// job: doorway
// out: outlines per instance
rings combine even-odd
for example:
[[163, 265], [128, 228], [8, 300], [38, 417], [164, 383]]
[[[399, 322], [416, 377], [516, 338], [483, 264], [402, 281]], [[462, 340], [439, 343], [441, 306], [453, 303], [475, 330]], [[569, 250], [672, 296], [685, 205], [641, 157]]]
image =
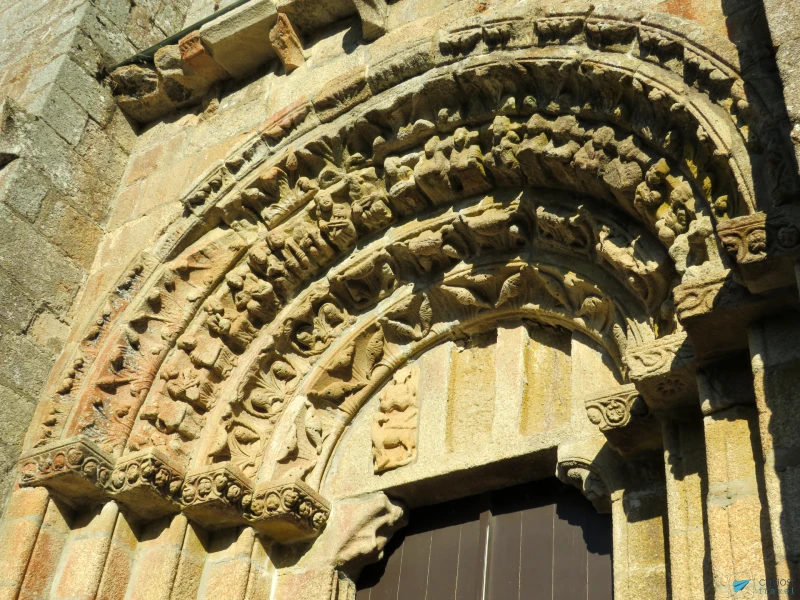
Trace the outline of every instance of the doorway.
[[609, 600], [613, 599], [611, 551], [612, 532], [610, 515], [602, 515], [576, 490], [555, 479], [548, 479], [410, 511], [409, 525], [394, 536], [387, 546], [382, 561], [365, 568], [358, 582], [357, 600]]

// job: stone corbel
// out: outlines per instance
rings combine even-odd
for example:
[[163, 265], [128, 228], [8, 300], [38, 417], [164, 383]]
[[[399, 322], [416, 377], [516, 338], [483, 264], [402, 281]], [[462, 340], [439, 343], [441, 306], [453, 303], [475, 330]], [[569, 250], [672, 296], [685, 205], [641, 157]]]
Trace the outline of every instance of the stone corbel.
[[637, 389], [643, 396], [650, 409], [658, 413], [668, 412], [690, 406], [696, 406], [698, 401], [696, 377], [697, 361], [693, 348], [685, 332], [679, 332], [647, 343], [634, 345], [628, 348], [624, 360], [629, 370], [629, 377]]
[[109, 480], [115, 460], [84, 436], [79, 436], [34, 449], [23, 454], [18, 463], [21, 474], [21, 485], [30, 487], [43, 486], [53, 491], [69, 503], [78, 504], [100, 501], [106, 497], [105, 485]]
[[768, 295], [751, 293], [730, 270], [720, 270], [686, 282], [676, 287], [673, 292], [677, 316], [691, 340], [696, 356], [702, 359], [748, 348], [747, 326], [752, 322], [786, 310], [796, 305], [797, 290], [790, 288], [779, 289]]
[[755, 294], [763, 293], [775, 289], [796, 284], [794, 266], [800, 257], [800, 206], [783, 206], [771, 210], [767, 213], [757, 213], [720, 222], [717, 229], [723, 247], [735, 262], [736, 267], [749, 291]]
[[342, 500], [336, 503], [333, 509], [331, 521], [314, 545], [289, 567], [280, 569], [273, 596], [277, 600], [330, 600], [354, 597], [356, 581], [363, 567], [382, 558], [384, 548], [391, 536], [406, 523], [405, 512], [401, 505], [391, 500], [382, 491], [357, 498]]
[[593, 438], [592, 440], [558, 447], [558, 459], [556, 475], [562, 482], [575, 487], [590, 501], [599, 513], [607, 514], [611, 512], [611, 494], [610, 483], [603, 477], [601, 464], [598, 458], [603, 451], [603, 443]]
[[386, 33], [386, 21], [388, 14], [388, 7], [385, 0], [352, 0], [362, 21], [362, 34], [365, 41], [372, 41], [380, 37]]
[[302, 43], [296, 29], [294, 28], [287, 15], [283, 13], [279, 13], [274, 27], [270, 30], [269, 39], [272, 46], [282, 63], [287, 74], [291, 73], [305, 63], [305, 59], [303, 51]]
[[585, 406], [589, 420], [596, 425], [605, 436], [610, 446], [625, 457], [660, 448], [661, 444], [660, 428], [640, 393], [633, 384], [628, 384], [609, 391], [601, 396], [585, 399]]

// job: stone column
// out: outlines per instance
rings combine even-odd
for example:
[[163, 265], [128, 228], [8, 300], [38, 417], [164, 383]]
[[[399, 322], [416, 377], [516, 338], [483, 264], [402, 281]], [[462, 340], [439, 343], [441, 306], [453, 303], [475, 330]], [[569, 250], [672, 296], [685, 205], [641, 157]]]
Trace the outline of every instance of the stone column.
[[665, 600], [669, 597], [666, 567], [666, 541], [664, 537], [666, 510], [666, 496], [660, 457], [655, 453], [635, 459], [622, 459], [606, 442], [602, 435], [581, 442], [560, 446], [558, 450], [558, 475], [560, 479], [579, 488], [599, 511], [612, 513], [613, 534], [614, 596], [618, 598], [646, 598], [650, 600]]
[[739, 357], [710, 365], [698, 373], [698, 381], [703, 419], [708, 477], [708, 486], [705, 500], [706, 504], [708, 532], [715, 598], [728, 598], [733, 580], [775, 576], [770, 557], [764, 553], [769, 535], [769, 522], [765, 515], [761, 445], [759, 439], [757, 410], [753, 404], [752, 389], [746, 363]]
[[800, 574], [800, 481], [800, 315], [783, 315], [773, 319], [766, 319], [751, 326], [749, 333], [754, 388], [764, 465], [764, 476], [772, 542], [777, 577], [796, 581]]
[[18, 597], [40, 530], [50, 503], [49, 493], [44, 488], [22, 489], [14, 490], [9, 500], [0, 530], [0, 599], [14, 599]]
[[666, 417], [661, 420], [664, 444], [670, 559], [670, 573], [672, 597], [688, 600], [702, 600], [713, 597], [710, 562], [706, 559], [708, 551], [705, 533], [705, 514], [703, 502], [707, 485], [707, 476], [703, 424], [701, 418], [681, 420]]

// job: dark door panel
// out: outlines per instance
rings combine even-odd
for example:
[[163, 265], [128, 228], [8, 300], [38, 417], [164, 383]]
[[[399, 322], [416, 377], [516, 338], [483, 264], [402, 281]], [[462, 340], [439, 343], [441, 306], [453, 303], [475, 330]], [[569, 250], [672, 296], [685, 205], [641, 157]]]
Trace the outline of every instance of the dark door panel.
[[611, 527], [610, 515], [600, 515], [578, 492], [555, 479], [506, 489], [412, 511], [408, 526], [388, 543], [383, 561], [366, 567], [358, 583], [357, 600], [542, 600], [612, 600]]

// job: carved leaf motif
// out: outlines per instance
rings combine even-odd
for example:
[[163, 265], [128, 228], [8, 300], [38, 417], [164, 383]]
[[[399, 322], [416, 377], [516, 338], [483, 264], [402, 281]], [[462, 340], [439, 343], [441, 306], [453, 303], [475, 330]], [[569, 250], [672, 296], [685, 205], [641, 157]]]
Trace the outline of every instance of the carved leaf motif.
[[549, 295], [556, 299], [560, 304], [566, 308], [571, 309], [572, 306], [569, 295], [562, 279], [559, 278], [552, 274], [542, 270], [537, 267], [533, 267], [533, 271], [544, 286]]
[[420, 296], [411, 296], [402, 302], [398, 309], [391, 313], [381, 320], [382, 326], [402, 338], [418, 341], [426, 336], [430, 331], [433, 318], [433, 311], [427, 293]]
[[353, 366], [354, 377], [365, 382], [369, 380], [373, 369], [383, 355], [384, 341], [383, 330], [379, 327], [370, 337], [365, 347], [363, 355], [359, 353]]
[[467, 288], [447, 285], [441, 285], [439, 289], [445, 293], [448, 296], [465, 306], [474, 306], [480, 308], [492, 308], [492, 304], [477, 293]]
[[499, 307], [508, 301], [518, 296], [524, 289], [524, 276], [522, 271], [521, 271], [512, 275], [506, 279], [501, 288], [495, 307]]

